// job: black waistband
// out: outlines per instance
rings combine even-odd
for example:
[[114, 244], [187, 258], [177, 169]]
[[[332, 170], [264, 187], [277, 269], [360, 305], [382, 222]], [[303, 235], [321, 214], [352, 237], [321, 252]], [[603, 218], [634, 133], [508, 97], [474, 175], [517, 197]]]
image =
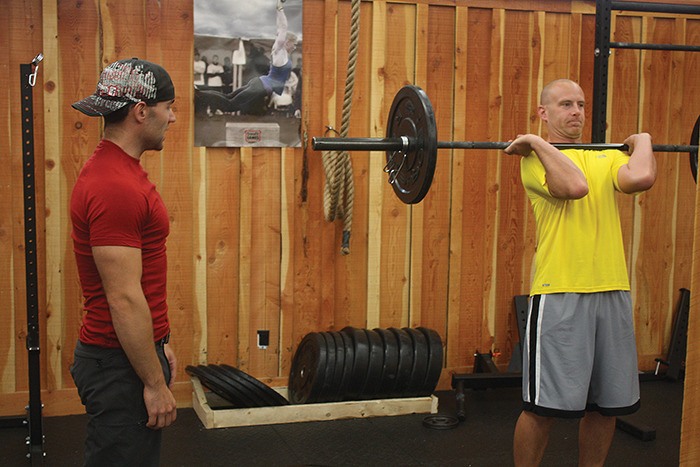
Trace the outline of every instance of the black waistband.
[[161, 347], [169, 343], [170, 335], [170, 333], [168, 333], [165, 337], [155, 342], [155, 344], [157, 347]]

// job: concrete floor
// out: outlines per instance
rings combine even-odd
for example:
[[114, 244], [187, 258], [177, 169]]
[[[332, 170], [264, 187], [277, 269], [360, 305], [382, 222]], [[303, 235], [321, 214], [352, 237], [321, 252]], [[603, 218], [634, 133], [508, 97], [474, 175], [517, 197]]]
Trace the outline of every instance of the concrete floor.
[[[520, 407], [520, 387], [465, 391], [466, 419], [455, 428], [446, 431], [423, 427], [424, 414], [399, 416], [217, 429], [205, 429], [193, 409], [179, 409], [177, 422], [163, 433], [162, 465], [166, 466], [383, 466], [512, 466], [512, 435]], [[656, 440], [642, 441], [627, 433], [617, 430], [606, 466], [678, 466], [683, 382], [651, 381], [642, 383], [642, 409], [627, 420], [656, 429]], [[86, 419], [84, 415], [43, 418], [43, 430], [45, 438], [46, 466], [81, 466]], [[573, 466], [577, 464], [577, 422], [573, 420], [559, 420], [553, 430], [542, 466]], [[0, 466], [27, 466], [25, 439], [27, 432], [25, 428], [0, 428]], [[456, 414], [455, 393], [451, 391], [438, 392], [440, 414]]]

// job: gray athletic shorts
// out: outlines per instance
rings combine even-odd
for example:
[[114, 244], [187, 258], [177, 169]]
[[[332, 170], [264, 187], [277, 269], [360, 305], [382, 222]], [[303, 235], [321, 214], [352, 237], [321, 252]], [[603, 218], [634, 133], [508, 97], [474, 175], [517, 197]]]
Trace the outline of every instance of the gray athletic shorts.
[[571, 293], [536, 295], [530, 298], [527, 327], [523, 345], [523, 382], [522, 391], [525, 410], [544, 416], [572, 418], [582, 417], [586, 410], [593, 410], [607, 416], [627, 415], [638, 410], [640, 403], [637, 357], [630, 292], [626, 291], [612, 291], [606, 292], [581, 294]]

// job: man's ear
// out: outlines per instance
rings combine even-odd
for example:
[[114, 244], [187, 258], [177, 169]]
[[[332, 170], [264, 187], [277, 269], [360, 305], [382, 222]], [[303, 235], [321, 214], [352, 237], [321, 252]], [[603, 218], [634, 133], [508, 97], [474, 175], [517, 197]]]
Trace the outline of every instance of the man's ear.
[[547, 114], [546, 109], [543, 105], [539, 105], [537, 111], [538, 115], [542, 121], [547, 122]]
[[142, 123], [145, 119], [147, 115], [147, 104], [142, 101], [136, 103], [133, 107], [132, 111], [134, 116], [139, 123]]

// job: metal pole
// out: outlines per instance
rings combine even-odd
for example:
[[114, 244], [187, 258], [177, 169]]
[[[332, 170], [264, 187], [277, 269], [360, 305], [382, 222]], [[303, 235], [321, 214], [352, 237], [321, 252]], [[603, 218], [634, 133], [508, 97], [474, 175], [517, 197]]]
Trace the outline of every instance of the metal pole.
[[42, 419], [40, 351], [38, 286], [36, 231], [36, 196], [34, 172], [34, 141], [32, 89], [35, 83], [38, 70], [38, 64], [44, 57], [40, 53], [30, 64], [20, 64], [20, 71], [22, 106], [22, 129], [24, 205], [26, 295], [27, 315], [27, 332], [26, 345], [28, 353], [29, 385], [29, 404], [27, 408], [28, 413], [29, 435], [27, 439], [29, 450], [27, 456], [34, 465], [42, 465], [44, 456], [43, 443]]
[[611, 2], [612, 10], [627, 11], [652, 12], [684, 14], [700, 14], [700, 6], [676, 4], [657, 3], [637, 2], [615, 1]]
[[596, 0], [596, 17], [594, 61], [593, 103], [591, 116], [592, 126], [592, 134], [591, 138], [593, 142], [602, 142], [606, 140], [608, 72], [610, 49], [611, 11], [609, 0]]
[[692, 45], [663, 44], [643, 43], [612, 42], [610, 42], [610, 48], [627, 49], [661, 50], [679, 51], [700, 52], [700, 46]]
[[[349, 151], [409, 151], [424, 147], [418, 138], [406, 138], [408, 145], [402, 137], [380, 138], [329, 138], [313, 137], [312, 142], [313, 150], [328, 151], [336, 150]], [[457, 141], [453, 142], [437, 141], [437, 148], [448, 149], [466, 149], [503, 150], [509, 146], [510, 142], [491, 142]], [[561, 150], [569, 149], [602, 150], [615, 149], [625, 151], [629, 149], [627, 145], [619, 143], [554, 143], [553, 146]], [[684, 153], [698, 150], [698, 145], [652, 145], [654, 152], [679, 152]]]

